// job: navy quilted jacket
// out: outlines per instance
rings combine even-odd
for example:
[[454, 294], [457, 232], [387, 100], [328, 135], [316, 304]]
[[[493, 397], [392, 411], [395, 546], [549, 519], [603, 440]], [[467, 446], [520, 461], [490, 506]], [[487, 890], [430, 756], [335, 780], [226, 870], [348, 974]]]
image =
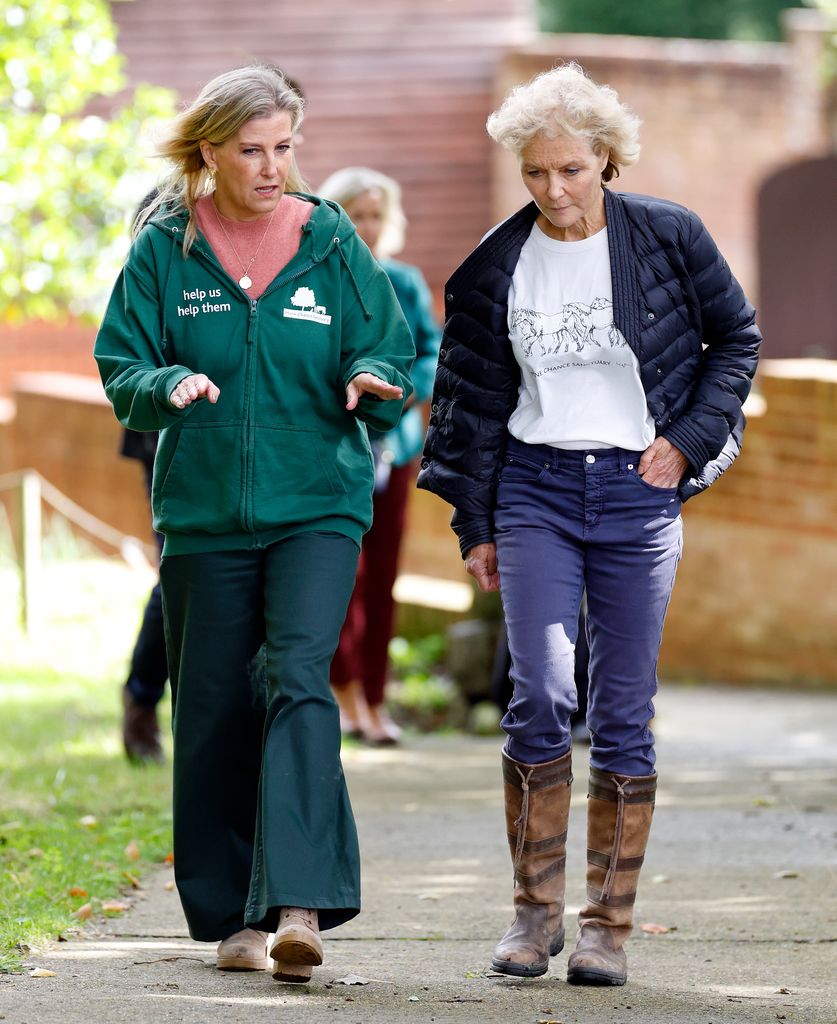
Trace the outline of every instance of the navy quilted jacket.
[[[709, 486], [739, 454], [744, 423], [742, 408], [755, 373], [761, 336], [754, 320], [755, 312], [699, 218], [684, 207], [663, 200], [604, 189], [615, 322], [638, 359], [642, 384], [657, 430], [688, 457], [689, 469], [678, 491], [683, 501]], [[455, 508], [452, 521], [463, 555], [474, 545], [493, 540], [493, 513], [498, 475], [508, 436], [507, 423], [517, 403], [520, 373], [508, 336], [507, 296], [518, 257], [539, 211], [533, 202], [508, 219], [468, 256], [447, 283], [445, 324], [418, 486], [435, 492]]]

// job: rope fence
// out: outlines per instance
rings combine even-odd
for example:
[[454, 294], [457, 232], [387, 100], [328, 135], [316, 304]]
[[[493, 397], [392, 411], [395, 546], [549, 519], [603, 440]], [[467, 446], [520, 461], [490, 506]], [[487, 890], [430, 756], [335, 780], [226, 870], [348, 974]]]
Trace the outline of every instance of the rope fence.
[[46, 505], [59, 515], [106, 547], [113, 548], [129, 565], [146, 567], [154, 564], [148, 553], [152, 548], [135, 537], [124, 533], [104, 522], [79, 505], [33, 469], [26, 469], [0, 475], [0, 493], [17, 490], [19, 507], [18, 542], [15, 546], [16, 556], [21, 582], [21, 619], [24, 630], [30, 638], [36, 631], [40, 618], [40, 602], [42, 566], [42, 506]]

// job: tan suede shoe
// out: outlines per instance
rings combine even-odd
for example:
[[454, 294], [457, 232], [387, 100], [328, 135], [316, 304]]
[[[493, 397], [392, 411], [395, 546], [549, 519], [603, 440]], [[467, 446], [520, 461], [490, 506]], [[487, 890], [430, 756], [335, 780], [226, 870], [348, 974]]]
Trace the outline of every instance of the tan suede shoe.
[[248, 971], [266, 970], [270, 965], [270, 960], [267, 955], [267, 949], [271, 933], [245, 928], [224, 940], [218, 945], [216, 966], [219, 970]]
[[273, 958], [286, 964], [318, 966], [323, 962], [323, 947], [319, 932], [317, 911], [304, 908], [286, 907], [281, 909], [279, 926], [270, 954]]
[[295, 964], [289, 963], [285, 961], [273, 959], [272, 962], [272, 975], [275, 980], [279, 982], [293, 984], [306, 984], [311, 981], [313, 971], [313, 967], [309, 965]]

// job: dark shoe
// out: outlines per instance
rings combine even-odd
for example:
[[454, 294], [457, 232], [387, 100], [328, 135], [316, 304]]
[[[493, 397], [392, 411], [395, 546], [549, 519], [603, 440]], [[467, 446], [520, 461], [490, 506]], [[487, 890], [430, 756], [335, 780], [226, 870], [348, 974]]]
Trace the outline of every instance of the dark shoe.
[[571, 742], [591, 746], [592, 738], [585, 720], [581, 719], [575, 721], [571, 717], [570, 724]]
[[402, 730], [380, 706], [369, 706], [368, 723], [362, 731], [363, 738], [370, 746], [391, 746], [398, 745], [402, 737]]
[[318, 914], [316, 910], [292, 907], [281, 908], [279, 925], [270, 954], [273, 959], [288, 965], [319, 966], [323, 961], [323, 947], [318, 928]]
[[574, 984], [623, 986], [627, 978], [627, 959], [622, 946], [632, 931], [633, 907], [653, 814], [657, 776], [633, 777], [611, 774], [591, 768], [588, 797], [587, 901], [579, 914], [579, 932], [575, 951], [569, 958], [567, 981]]
[[572, 779], [571, 756], [569, 752], [554, 761], [534, 766], [517, 762], [503, 754], [503, 768], [507, 833], [513, 861], [515, 882], [514, 895], [515, 918], [496, 948], [491, 968], [501, 973], [519, 977], [539, 977], [547, 972], [550, 957], [558, 954], [564, 946], [564, 929], [563, 925], [566, 843]]
[[266, 970], [270, 963], [267, 955], [268, 933], [248, 928], [245, 928], [224, 940], [218, 945], [216, 965], [219, 970], [240, 971], [251, 971]]
[[161, 763], [164, 759], [155, 707], [141, 705], [135, 702], [129, 690], [126, 687], [123, 691], [123, 706], [122, 733], [125, 750], [129, 760], [140, 763], [147, 762]]

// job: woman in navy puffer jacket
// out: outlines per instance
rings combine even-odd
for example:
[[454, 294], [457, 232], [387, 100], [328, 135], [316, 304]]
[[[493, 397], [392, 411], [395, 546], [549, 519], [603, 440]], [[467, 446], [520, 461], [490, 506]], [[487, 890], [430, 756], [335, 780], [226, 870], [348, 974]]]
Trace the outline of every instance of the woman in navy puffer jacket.
[[751, 306], [697, 215], [665, 200], [611, 191], [605, 184], [639, 157], [638, 121], [610, 88], [594, 84], [576, 64], [555, 68], [513, 91], [487, 124], [492, 137], [515, 154], [533, 202], [493, 230], [454, 273], [446, 287], [446, 321], [419, 484], [449, 501], [465, 565], [483, 590], [501, 590], [512, 661], [514, 695], [502, 723], [506, 819], [515, 875], [515, 918], [494, 952], [493, 969], [516, 976], [540, 976], [563, 946], [564, 864], [571, 781], [569, 718], [575, 707], [573, 656], [581, 594], [587, 589], [590, 674], [588, 724], [592, 738], [588, 794], [587, 893], [567, 980], [579, 984], [623, 985], [628, 973], [623, 945], [632, 928], [632, 910], [652, 817], [657, 778], [651, 729], [660, 639], [682, 543], [681, 503], [713, 482], [738, 455], [744, 422], [741, 410], [751, 386], [761, 339]]

